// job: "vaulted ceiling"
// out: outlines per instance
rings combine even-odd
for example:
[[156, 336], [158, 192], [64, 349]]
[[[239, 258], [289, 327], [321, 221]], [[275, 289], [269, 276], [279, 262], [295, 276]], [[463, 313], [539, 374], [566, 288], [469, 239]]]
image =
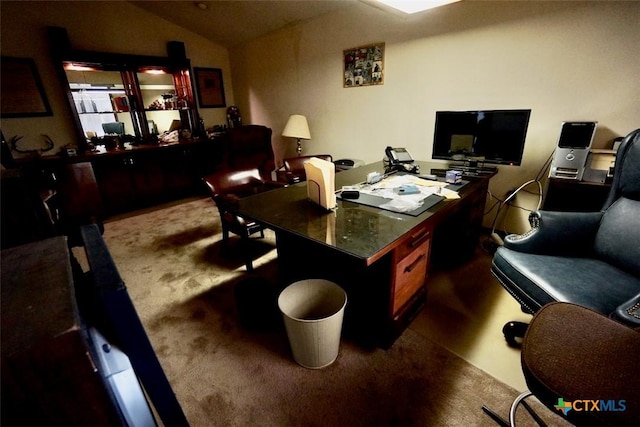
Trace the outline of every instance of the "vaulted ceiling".
[[359, 0], [239, 0], [234, 1], [222, 0], [178, 1], [150, 0], [128, 0], [133, 4], [154, 14], [168, 21], [188, 29], [208, 39], [226, 47], [230, 47], [253, 39], [292, 24], [313, 18], [340, 8], [356, 7], [360, 4]]

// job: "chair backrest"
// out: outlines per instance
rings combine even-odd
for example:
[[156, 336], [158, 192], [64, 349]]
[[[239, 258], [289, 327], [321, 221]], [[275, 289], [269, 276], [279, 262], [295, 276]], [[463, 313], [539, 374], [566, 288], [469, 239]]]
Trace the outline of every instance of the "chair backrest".
[[260, 172], [257, 168], [237, 170], [226, 170], [209, 175], [202, 179], [209, 189], [214, 200], [219, 195], [234, 194], [241, 197], [255, 192], [256, 183], [261, 182]]
[[124, 135], [124, 123], [122, 122], [110, 122], [108, 123], [102, 123], [102, 127], [104, 132], [107, 134], [111, 134]]
[[607, 209], [610, 206], [620, 197], [624, 197], [636, 200], [640, 200], [640, 129], [636, 129], [624, 138], [617, 152], [616, 157], [612, 186], [607, 200], [604, 205], [603, 210]]
[[302, 180], [306, 180], [306, 175], [304, 167], [304, 163], [310, 159], [314, 157], [331, 162], [333, 161], [331, 155], [327, 154], [318, 154], [316, 155], [300, 156], [283, 159], [284, 168], [286, 172], [299, 176]]
[[594, 243], [594, 250], [598, 257], [640, 278], [640, 215], [640, 129], [628, 135], [620, 146], [617, 154], [612, 187]]
[[68, 221], [82, 225], [102, 221], [105, 217], [105, 211], [97, 182], [91, 162], [82, 162], [80, 163], [68, 164], [58, 169], [56, 174], [57, 182], [58, 202], [61, 216], [64, 221]]
[[264, 179], [269, 179], [271, 173], [275, 168], [274, 155], [271, 142], [272, 132], [270, 128], [259, 125], [247, 125], [229, 129], [227, 133], [228, 141], [227, 160], [230, 168], [236, 170], [242, 170], [252, 168], [257, 168]]

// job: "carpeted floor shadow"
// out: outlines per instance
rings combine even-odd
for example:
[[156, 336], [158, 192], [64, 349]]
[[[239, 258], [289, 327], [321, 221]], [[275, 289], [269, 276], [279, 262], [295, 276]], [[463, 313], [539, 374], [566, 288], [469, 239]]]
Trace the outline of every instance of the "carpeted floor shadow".
[[[202, 199], [106, 223], [104, 236], [158, 356], [191, 425], [196, 426], [490, 426], [497, 425], [480, 410], [484, 404], [506, 417], [511, 402], [518, 392], [409, 328], [388, 351], [365, 349], [345, 339], [341, 343], [339, 358], [326, 369], [311, 370], [300, 367], [292, 359], [285, 331], [275, 305], [279, 285], [274, 233], [268, 231], [264, 240], [252, 240], [255, 270], [253, 274], [246, 273], [242, 256], [232, 245], [229, 253], [223, 256], [220, 244], [221, 235], [217, 211], [210, 199]], [[264, 300], [263, 311], [258, 314], [244, 308], [256, 307], [256, 298]], [[558, 425], [559, 418], [548, 411], [550, 425]], [[242, 286], [265, 286], [254, 294]], [[533, 425], [523, 413], [521, 425]]]

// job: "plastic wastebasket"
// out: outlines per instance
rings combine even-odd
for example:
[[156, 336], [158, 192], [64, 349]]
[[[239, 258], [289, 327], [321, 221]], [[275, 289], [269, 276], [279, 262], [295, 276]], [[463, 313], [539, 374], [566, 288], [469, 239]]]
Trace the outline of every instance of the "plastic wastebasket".
[[342, 325], [347, 298], [345, 291], [335, 283], [321, 279], [309, 279], [296, 282], [290, 285], [281, 292], [278, 299], [278, 306], [283, 315], [286, 330], [294, 360], [303, 367], [314, 369], [324, 368], [334, 362], [338, 356]]

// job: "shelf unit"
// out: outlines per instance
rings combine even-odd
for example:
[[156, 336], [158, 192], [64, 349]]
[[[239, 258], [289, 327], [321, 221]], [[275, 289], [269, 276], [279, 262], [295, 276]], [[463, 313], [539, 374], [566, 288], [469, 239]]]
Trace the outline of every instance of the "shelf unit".
[[197, 110], [192, 88], [190, 61], [185, 57], [184, 43], [173, 41], [167, 43], [167, 57], [161, 57], [73, 50], [65, 28], [48, 27], [49, 35], [52, 42], [52, 52], [55, 62], [60, 65], [59, 75], [69, 101], [70, 109], [75, 120], [79, 151], [84, 151], [91, 136], [105, 136], [101, 125], [110, 121], [123, 122], [126, 137], [142, 143], [154, 140], [156, 133], [179, 128], [197, 135], [199, 131]]

